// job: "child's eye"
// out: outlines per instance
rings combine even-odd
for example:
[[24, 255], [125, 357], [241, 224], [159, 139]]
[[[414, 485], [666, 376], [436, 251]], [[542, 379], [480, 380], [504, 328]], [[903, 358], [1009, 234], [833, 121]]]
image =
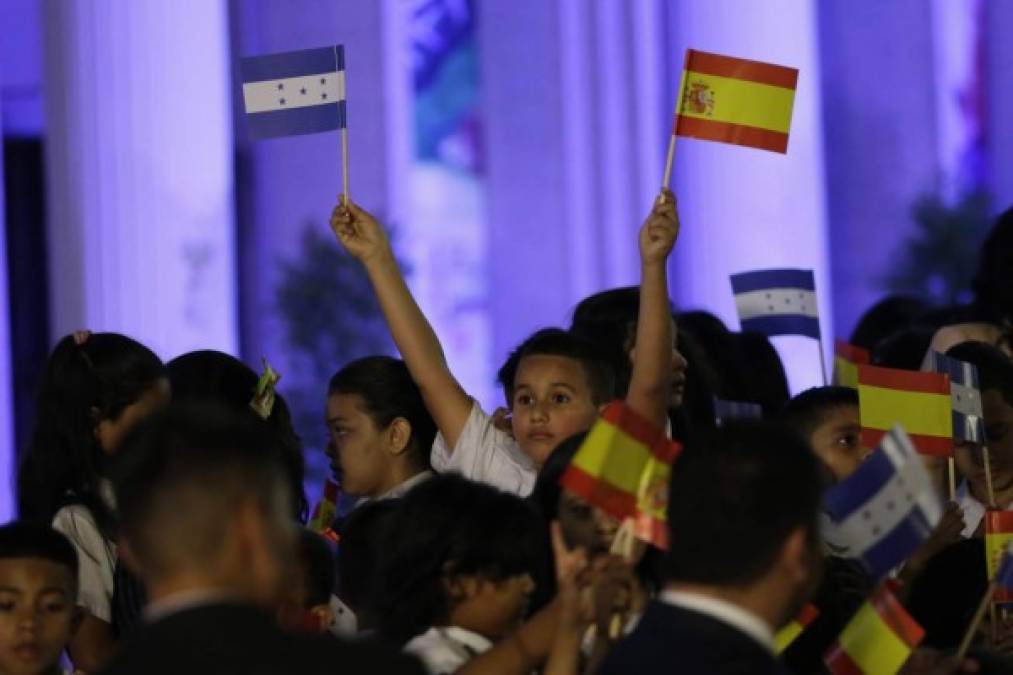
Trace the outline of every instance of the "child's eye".
[[552, 397], [553, 402], [557, 404], [564, 404], [570, 402], [571, 399], [569, 395], [564, 393], [555, 393]]
[[844, 448], [852, 448], [858, 446], [858, 437], [854, 434], [847, 434], [840, 436], [837, 440], [837, 446]]
[[14, 607], [14, 601], [0, 601], [0, 612], [9, 612], [13, 611]]
[[521, 394], [516, 397], [516, 404], [524, 406], [530, 405], [532, 402], [532, 397], [527, 394]]

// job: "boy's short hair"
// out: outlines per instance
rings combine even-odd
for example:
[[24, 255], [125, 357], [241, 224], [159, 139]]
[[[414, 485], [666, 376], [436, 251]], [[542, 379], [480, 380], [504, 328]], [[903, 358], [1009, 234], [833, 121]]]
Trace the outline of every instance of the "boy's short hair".
[[40, 558], [67, 567], [76, 588], [78, 575], [78, 558], [76, 552], [70, 542], [64, 535], [45, 524], [25, 521], [16, 521], [0, 526], [0, 559], [23, 558]]
[[966, 341], [953, 346], [946, 352], [946, 356], [970, 363], [977, 367], [980, 391], [985, 391], [994, 389], [999, 391], [1007, 404], [1013, 406], [1013, 361], [997, 348], [985, 342], [971, 341]]
[[571, 332], [557, 328], [546, 328], [535, 332], [514, 349], [498, 372], [497, 381], [503, 387], [508, 405], [512, 403], [513, 399], [515, 377], [521, 360], [526, 357], [540, 355], [567, 357], [575, 360], [580, 363], [586, 373], [593, 403], [599, 405], [607, 403], [615, 399], [615, 374], [608, 357], [592, 342]]
[[328, 542], [322, 536], [308, 529], [304, 528], [300, 530], [299, 545], [300, 560], [302, 567], [306, 595], [305, 600], [305, 609], [328, 604], [335, 585], [336, 573], [336, 564], [335, 557]]
[[809, 389], [795, 396], [783, 408], [780, 415], [780, 420], [807, 442], [832, 410], [847, 406], [859, 407], [859, 398], [857, 390], [841, 386], [822, 386]]
[[813, 547], [818, 540], [818, 518], [821, 502], [821, 485], [818, 461], [805, 443], [781, 424], [763, 421], [740, 421], [692, 437], [676, 461], [671, 476], [668, 510], [668, 525], [672, 544], [668, 554], [667, 571], [670, 580], [732, 587], [749, 585], [768, 573], [788, 536], [798, 528], [805, 528]]
[[176, 403], [142, 423], [129, 434], [109, 471], [120, 513], [120, 529], [144, 572], [153, 576], [169, 575], [187, 567], [210, 564], [229, 534], [230, 515], [243, 500], [255, 500], [266, 515], [291, 514], [293, 499], [276, 439], [257, 416], [238, 413], [219, 403]]

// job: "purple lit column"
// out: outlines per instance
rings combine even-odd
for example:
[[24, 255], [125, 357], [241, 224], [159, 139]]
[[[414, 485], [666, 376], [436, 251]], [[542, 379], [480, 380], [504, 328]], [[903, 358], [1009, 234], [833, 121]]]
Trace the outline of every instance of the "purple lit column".
[[[822, 124], [820, 102], [820, 71], [814, 3], [785, 0], [747, 4], [736, 0], [685, 1], [669, 4], [671, 35], [666, 74], [673, 103], [686, 47], [795, 67], [800, 70], [787, 155], [684, 138], [678, 140], [673, 182], [679, 200], [682, 229], [676, 252], [674, 289], [678, 303], [684, 307], [701, 307], [712, 311], [735, 329], [738, 325], [729, 279], [730, 273], [767, 267], [798, 267], [815, 269], [823, 335], [833, 337], [830, 276], [826, 245]], [[819, 374], [819, 355], [814, 342], [806, 338], [787, 337], [774, 339], [784, 360], [793, 392], [823, 382]]]
[[[0, 161], [0, 470], [0, 475], [4, 476], [0, 489], [0, 522], [4, 522], [13, 517], [15, 512], [13, 500], [14, 492], [15, 458], [12, 399], [11, 394], [11, 362], [7, 270], [3, 161]], [[0, 105], [0, 130], [3, 130], [2, 115], [2, 105]]]
[[1013, 70], [1013, 40], [1009, 39], [1009, 27], [1013, 25], [1013, 2], [985, 2], [986, 55], [987, 109], [987, 129], [986, 133], [991, 187], [995, 199], [994, 204], [997, 210], [1003, 211], [1013, 206], [1013, 127], [1010, 123], [1013, 118], [1013, 89], [1010, 85], [1010, 74]]
[[43, 4], [45, 30], [48, 194], [51, 307], [53, 338], [79, 328], [120, 331], [142, 340], [165, 358], [199, 347], [235, 351], [237, 345], [234, 271], [232, 142], [227, 17], [225, 0], [46, 0]]

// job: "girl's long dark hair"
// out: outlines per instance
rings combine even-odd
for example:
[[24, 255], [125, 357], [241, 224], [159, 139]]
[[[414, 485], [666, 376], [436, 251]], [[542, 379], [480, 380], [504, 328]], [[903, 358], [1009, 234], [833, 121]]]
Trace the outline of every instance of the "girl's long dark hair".
[[126, 407], [136, 402], [158, 380], [167, 376], [164, 365], [152, 351], [135, 340], [117, 333], [95, 333], [78, 344], [73, 336], [67, 336], [57, 344], [49, 358], [39, 392], [34, 426], [18, 475], [19, 512], [22, 519], [50, 522], [59, 508], [69, 503], [80, 503], [88, 507], [100, 528], [109, 536], [114, 528], [112, 515], [100, 496], [99, 483], [102, 476], [105, 454], [95, 435], [96, 425], [103, 419], [116, 420]]

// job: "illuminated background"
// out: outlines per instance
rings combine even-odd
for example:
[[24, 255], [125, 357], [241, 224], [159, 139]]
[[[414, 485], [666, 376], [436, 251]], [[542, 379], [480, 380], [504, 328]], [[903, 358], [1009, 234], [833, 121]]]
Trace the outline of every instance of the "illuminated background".
[[[166, 359], [200, 346], [230, 351], [254, 366], [266, 355], [284, 375], [281, 389], [293, 402], [310, 457], [319, 458], [324, 383], [344, 360], [390, 346], [356, 269], [336, 252], [325, 223], [341, 184], [336, 133], [251, 143], [245, 133], [236, 74], [240, 56], [342, 43], [347, 53], [352, 196], [390, 224], [413, 287], [466, 387], [491, 407], [499, 402], [492, 376], [508, 349], [538, 326], [564, 324], [578, 299], [600, 289], [637, 282], [636, 228], [658, 188], [682, 56], [687, 47], [796, 66], [801, 70], [788, 155], [680, 139], [674, 177], [684, 229], [671, 265], [672, 295], [679, 308], [706, 308], [737, 328], [727, 274], [768, 265], [815, 268], [825, 335], [847, 336], [861, 312], [888, 289], [887, 278], [920, 234], [911, 207], [926, 196], [954, 206], [969, 195], [988, 194], [994, 210], [1013, 202], [1013, 86], [1013, 44], [999, 27], [1013, 25], [1013, 3], [982, 0], [770, 0], [129, 0], [3, 0], [0, 4], [0, 114], [4, 143], [0, 252], [0, 465], [7, 483], [28, 427], [38, 373], [49, 348], [61, 335], [79, 327], [126, 332], [152, 346]], [[794, 391], [819, 381], [816, 347], [802, 339], [778, 338]], [[7, 485], [0, 487], [0, 520], [12, 512]]]

